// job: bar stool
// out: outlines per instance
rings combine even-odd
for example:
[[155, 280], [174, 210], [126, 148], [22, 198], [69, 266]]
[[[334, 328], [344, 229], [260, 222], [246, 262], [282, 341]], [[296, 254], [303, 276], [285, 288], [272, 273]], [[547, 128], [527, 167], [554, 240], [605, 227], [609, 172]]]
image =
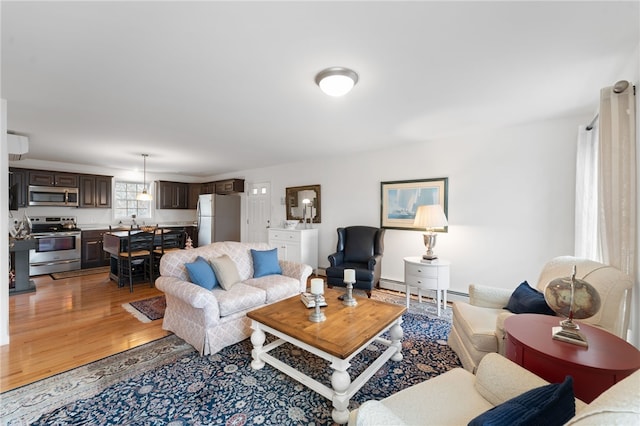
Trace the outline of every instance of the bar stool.
[[185, 240], [185, 232], [181, 231], [173, 230], [169, 228], [159, 228], [157, 232], [160, 237], [160, 241], [157, 245], [157, 238], [152, 252], [152, 263], [151, 261], [153, 271], [156, 276], [160, 275], [159, 271], [160, 261], [163, 255], [172, 251], [180, 250], [184, 248]]
[[136, 230], [128, 229], [127, 244], [124, 251], [120, 252], [118, 256], [118, 270], [119, 284], [124, 282], [127, 278], [129, 282], [130, 292], [133, 292], [133, 284], [134, 278], [142, 277], [144, 279], [149, 278], [152, 287], [154, 278], [153, 269], [152, 267], [148, 273], [147, 265], [153, 261], [152, 254], [153, 241], [155, 236], [156, 229], [155, 227], [142, 230]]

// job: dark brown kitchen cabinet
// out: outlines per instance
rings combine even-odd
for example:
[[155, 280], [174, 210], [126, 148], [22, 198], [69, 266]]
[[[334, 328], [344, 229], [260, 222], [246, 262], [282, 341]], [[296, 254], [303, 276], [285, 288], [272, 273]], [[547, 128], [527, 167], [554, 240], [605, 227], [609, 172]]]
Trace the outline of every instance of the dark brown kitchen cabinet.
[[110, 265], [110, 255], [103, 250], [103, 237], [105, 233], [110, 232], [107, 230], [93, 230], [89, 231], [82, 231], [81, 236], [81, 268], [83, 269], [104, 266]]
[[215, 191], [215, 182], [209, 182], [205, 183], [202, 183], [201, 194], [213, 194]]
[[156, 209], [188, 209], [188, 195], [189, 189], [187, 183], [164, 181], [156, 181], [155, 187], [156, 189]]
[[88, 175], [79, 175], [80, 185], [79, 207], [84, 208], [110, 208], [112, 204], [112, 176]]
[[188, 183], [188, 204], [187, 209], [196, 209], [199, 197], [202, 191], [203, 184], [199, 183]]
[[40, 186], [54, 186], [76, 188], [78, 187], [78, 175], [69, 173], [58, 172], [37, 170], [29, 170], [28, 175], [29, 185]]
[[27, 172], [25, 169], [13, 168], [9, 168], [9, 202], [10, 210], [16, 210], [19, 208], [27, 207]]
[[239, 193], [244, 192], [244, 179], [227, 179], [229, 180], [215, 181], [215, 194], [226, 194]]

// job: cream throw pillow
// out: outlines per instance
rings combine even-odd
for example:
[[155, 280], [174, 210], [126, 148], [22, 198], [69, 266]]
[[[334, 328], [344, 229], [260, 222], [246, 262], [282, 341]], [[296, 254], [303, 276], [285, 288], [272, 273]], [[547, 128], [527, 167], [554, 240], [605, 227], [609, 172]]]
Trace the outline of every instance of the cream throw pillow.
[[214, 258], [210, 261], [212, 268], [213, 268], [221, 286], [224, 290], [228, 290], [235, 284], [241, 280], [235, 264], [231, 258], [227, 255], [223, 255], [219, 257]]

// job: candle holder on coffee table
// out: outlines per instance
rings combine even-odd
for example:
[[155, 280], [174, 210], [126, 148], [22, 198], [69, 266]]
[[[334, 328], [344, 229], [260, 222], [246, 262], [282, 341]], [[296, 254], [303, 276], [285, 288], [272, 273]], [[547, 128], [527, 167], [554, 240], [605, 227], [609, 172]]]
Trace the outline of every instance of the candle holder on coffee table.
[[320, 309], [320, 305], [324, 291], [324, 280], [317, 278], [313, 278], [311, 281], [311, 292], [314, 296], [315, 303], [314, 310], [309, 316], [309, 320], [312, 322], [322, 322], [326, 320], [326, 316]]
[[355, 276], [355, 269], [344, 269], [344, 281], [346, 285], [347, 292], [342, 302], [344, 306], [357, 306], [357, 301], [353, 297], [352, 292], [353, 294], [353, 285], [356, 281]]

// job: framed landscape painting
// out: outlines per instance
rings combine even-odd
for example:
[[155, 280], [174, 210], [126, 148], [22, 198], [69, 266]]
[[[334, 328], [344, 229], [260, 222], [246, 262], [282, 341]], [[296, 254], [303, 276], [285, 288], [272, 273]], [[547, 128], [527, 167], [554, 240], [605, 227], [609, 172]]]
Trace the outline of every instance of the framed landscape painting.
[[430, 179], [399, 181], [381, 182], [381, 227], [392, 229], [417, 229], [413, 225], [418, 206], [423, 205], [440, 204], [442, 207], [446, 216], [448, 217], [448, 178], [436, 178]]

